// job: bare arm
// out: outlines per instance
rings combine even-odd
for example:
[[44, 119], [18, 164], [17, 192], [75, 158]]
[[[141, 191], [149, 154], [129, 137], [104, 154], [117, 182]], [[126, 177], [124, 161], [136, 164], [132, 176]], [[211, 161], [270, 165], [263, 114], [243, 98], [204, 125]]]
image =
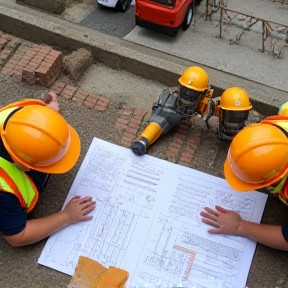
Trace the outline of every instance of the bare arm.
[[78, 196], [76, 196], [70, 200], [70, 201], [63, 210], [49, 216], [37, 219], [28, 220], [24, 229], [20, 233], [10, 236], [4, 236], [4, 237], [10, 245], [17, 247], [28, 245], [35, 243], [49, 236], [53, 233], [59, 230], [65, 226], [74, 223], [81, 221], [91, 220], [93, 216], [85, 216], [89, 213], [95, 209], [96, 202], [92, 201], [92, 197], [87, 197], [81, 198]]
[[246, 237], [269, 247], [280, 250], [288, 251], [288, 244], [285, 240], [282, 233], [282, 227], [274, 225], [259, 224], [243, 220], [237, 212], [230, 210], [225, 209], [219, 206], [215, 206], [215, 210], [207, 207], [199, 214], [204, 217], [202, 218], [202, 222], [214, 227], [214, 228], [208, 230], [209, 233], [223, 234], [232, 235], [236, 235]]

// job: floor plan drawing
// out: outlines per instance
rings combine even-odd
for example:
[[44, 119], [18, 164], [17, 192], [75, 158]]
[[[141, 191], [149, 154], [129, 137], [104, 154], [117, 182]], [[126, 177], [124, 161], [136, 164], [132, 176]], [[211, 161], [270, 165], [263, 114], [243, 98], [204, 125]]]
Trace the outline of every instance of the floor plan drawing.
[[199, 288], [244, 288], [255, 249], [256, 243], [245, 238], [236, 236], [214, 235], [207, 233], [208, 226], [202, 223], [200, 213], [204, 207], [219, 205], [225, 208], [236, 210], [244, 219], [256, 222], [260, 222], [267, 198], [265, 194], [258, 192], [239, 193], [232, 190], [225, 180], [185, 167], [146, 155], [138, 157], [128, 149], [94, 138], [74, 181], [63, 207], [75, 195], [92, 196], [97, 203], [97, 208], [92, 212], [93, 220], [70, 225], [50, 236], [39, 258], [38, 263], [73, 276], [80, 254], [95, 260], [107, 267], [114, 266], [130, 271], [127, 288], [165, 288], [172, 287]]

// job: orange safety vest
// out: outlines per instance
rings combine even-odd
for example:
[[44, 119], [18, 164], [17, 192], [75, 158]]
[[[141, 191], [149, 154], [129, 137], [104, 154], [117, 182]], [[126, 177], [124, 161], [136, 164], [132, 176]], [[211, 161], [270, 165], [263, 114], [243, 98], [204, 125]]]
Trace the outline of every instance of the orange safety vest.
[[[19, 200], [22, 207], [25, 208], [28, 214], [35, 206], [37, 202], [39, 195], [37, 188], [31, 179], [26, 173], [19, 169], [12, 163], [0, 157], [0, 191], [14, 194]], [[0, 132], [3, 128], [4, 122], [11, 112], [20, 107], [31, 105], [40, 105], [45, 106], [45, 103], [43, 101], [31, 99], [26, 99], [8, 105], [0, 109]]]
[[22, 207], [25, 208], [28, 214], [35, 206], [37, 202], [39, 194], [37, 188], [29, 176], [19, 169], [12, 163], [8, 161], [1, 157], [0, 158], [0, 191], [11, 193], [18, 197], [19, 200]]
[[[274, 186], [267, 187], [270, 193], [271, 193], [276, 196], [278, 196], [280, 200], [288, 206], [288, 172], [287, 170], [287, 174], [283, 177], [278, 185]], [[263, 123], [274, 125], [280, 127], [287, 132], [287, 138], [288, 136], [288, 116], [282, 116], [278, 115], [280, 116], [274, 116], [268, 117], [262, 121], [260, 122]]]

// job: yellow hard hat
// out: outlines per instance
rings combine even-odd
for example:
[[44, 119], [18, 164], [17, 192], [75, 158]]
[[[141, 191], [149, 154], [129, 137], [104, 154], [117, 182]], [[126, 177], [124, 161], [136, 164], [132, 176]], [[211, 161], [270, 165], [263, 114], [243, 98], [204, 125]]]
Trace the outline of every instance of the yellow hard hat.
[[239, 87], [230, 87], [223, 92], [220, 99], [220, 103], [219, 108], [226, 110], [240, 111], [251, 110], [252, 106], [249, 100], [249, 96], [245, 90]]
[[68, 125], [64, 118], [60, 114], [45, 106], [35, 105], [29, 105], [31, 106], [21, 107], [12, 112], [5, 121], [1, 133], [1, 138], [6, 149], [12, 158], [28, 168], [42, 172], [55, 174], [68, 172], [74, 166], [78, 159], [80, 154], [80, 140], [78, 135], [72, 126]]
[[187, 68], [178, 80], [181, 85], [194, 90], [199, 91], [203, 91], [207, 89], [209, 85], [209, 79], [208, 75], [205, 71], [205, 70], [197, 66], [194, 66]]
[[278, 111], [278, 115], [284, 116], [288, 116], [288, 102], [285, 103], [280, 107]]
[[256, 123], [243, 129], [234, 137], [230, 146], [224, 166], [224, 172], [226, 180], [232, 188], [238, 191], [248, 191], [258, 189], [269, 186], [279, 180], [286, 175], [288, 168], [288, 139], [284, 132], [279, 128], [273, 125], [268, 124]]

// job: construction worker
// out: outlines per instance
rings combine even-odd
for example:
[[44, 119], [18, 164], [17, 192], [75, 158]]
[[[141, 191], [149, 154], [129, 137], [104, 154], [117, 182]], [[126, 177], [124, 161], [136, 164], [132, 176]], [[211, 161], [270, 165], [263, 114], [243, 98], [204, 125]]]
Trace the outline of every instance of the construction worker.
[[[288, 206], [288, 117], [280, 115], [267, 118], [260, 123], [254, 124], [243, 129], [234, 137], [230, 146], [224, 166], [224, 172], [226, 180], [233, 189], [244, 192], [262, 188], [266, 188]], [[203, 216], [202, 222], [214, 227], [208, 230], [209, 233], [217, 233], [243, 236], [263, 244], [272, 248], [288, 251], [288, 223], [282, 226], [258, 224], [243, 220], [237, 212], [217, 206], [213, 209], [207, 207], [199, 214]]]
[[80, 152], [80, 139], [73, 127], [69, 125], [60, 114], [45, 105], [43, 101], [30, 99], [17, 102], [6, 106], [0, 110], [0, 225], [0, 232], [11, 246], [22, 246], [31, 244], [41, 240], [69, 224], [92, 219], [86, 215], [95, 209], [95, 203], [91, 197], [74, 197], [63, 210], [43, 218], [27, 220], [27, 215], [36, 205], [40, 192], [44, 189], [50, 174], [60, 174], [69, 171], [77, 162]]

